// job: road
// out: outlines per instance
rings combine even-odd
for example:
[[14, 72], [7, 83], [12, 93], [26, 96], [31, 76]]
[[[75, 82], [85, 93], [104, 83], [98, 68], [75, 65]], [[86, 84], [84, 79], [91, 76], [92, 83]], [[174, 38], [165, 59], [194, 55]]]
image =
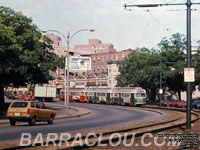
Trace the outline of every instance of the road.
[[37, 123], [36, 126], [29, 126], [27, 122], [18, 124], [15, 125], [17, 126], [4, 125], [0, 126], [0, 141], [19, 139], [21, 137], [21, 133], [31, 133], [32, 137], [37, 135], [38, 133], [42, 133], [42, 135], [47, 135], [47, 133], [59, 133], [72, 132], [80, 130], [89, 129], [99, 127], [103, 127], [130, 122], [138, 122], [146, 120], [151, 120], [157, 118], [159, 115], [156, 113], [138, 110], [131, 109], [126, 107], [117, 107], [110, 105], [96, 105], [90, 104], [72, 103], [71, 106], [75, 106], [85, 108], [90, 110], [91, 114], [89, 115], [76, 118], [65, 119], [59, 120], [55, 120], [53, 125], [47, 125], [47, 123], [46, 122], [42, 123]]

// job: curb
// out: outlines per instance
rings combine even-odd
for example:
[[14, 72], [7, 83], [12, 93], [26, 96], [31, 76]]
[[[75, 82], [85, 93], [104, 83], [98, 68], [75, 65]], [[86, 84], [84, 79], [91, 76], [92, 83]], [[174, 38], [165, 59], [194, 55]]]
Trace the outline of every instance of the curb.
[[[89, 115], [91, 112], [87, 109], [79, 107], [70, 106], [70, 109], [77, 111], [76, 113], [72, 115], [67, 115], [57, 116], [56, 115], [55, 120], [63, 119], [72, 118], [79, 117], [87, 115]], [[0, 125], [5, 125], [9, 124], [9, 119], [4, 119], [6, 120], [1, 120], [0, 123]], [[57, 107], [65, 107], [63, 106], [54, 104], [50, 104], [51, 105], [53, 105]], [[48, 104], [46, 104], [46, 105], [50, 105]]]
[[[162, 121], [158, 123], [154, 123], [147, 125], [145, 125], [138, 127], [142, 129], [142, 131], [136, 131], [137, 134], [135, 135], [142, 135], [142, 134], [147, 132], [147, 131], [152, 133], [153, 132], [159, 131], [165, 129], [167, 129], [175, 127], [182, 125], [185, 125], [185, 121], [181, 121], [176, 123], [174, 123], [170, 125], [163, 126], [159, 126], [160, 125], [165, 124], [168, 122], [169, 123], [175, 121], [177, 121], [183, 117], [178, 116], [180, 117], [177, 116], [177, 117], [173, 119], [169, 119], [165, 121]], [[123, 132], [131, 132], [132, 130], [136, 130], [139, 128], [137, 127], [133, 127], [125, 129], [121, 129], [110, 131], [105, 131], [102, 133], [106, 135], [118, 132], [123, 135]], [[155, 108], [148, 109], [148, 107], [146, 111], [150, 111], [154, 112], [159, 113], [162, 115], [162, 111], [160, 112], [155, 110], [151, 110]], [[197, 117], [194, 119], [192, 119], [192, 123], [193, 122], [199, 119], [198, 114], [194, 113], [191, 114], [193, 114]], [[150, 128], [150, 130], [145, 130], [146, 127], [154, 127], [152, 126], [157, 126], [159, 127], [156, 127], [153, 129]], [[71, 148], [73, 147], [60, 147], [60, 149], [66, 149]], [[75, 108], [71, 108], [74, 109], [79, 110], [83, 108], [75, 107]], [[106, 141], [108, 140], [106, 137], [102, 139], [102, 141]], [[81, 147], [78, 145], [76, 145], [72, 148], [77, 148]], [[79, 115], [80, 114], [75, 114], [77, 115], [73, 115], [78, 117]], [[68, 117], [66, 116], [61, 116], [61, 118], [64, 117]], [[181, 111], [179, 110], [172, 110], [175, 111]], [[90, 112], [85, 112], [85, 114], [89, 113]], [[33, 149], [37, 149], [37, 145], [36, 147]], [[13, 147], [16, 148], [21, 148], [19, 147]], [[9, 149], [13, 149], [11, 148], [6, 148]], [[25, 147], [23, 148], [27, 148], [29, 147]], [[161, 110], [163, 109], [161, 108], [160, 108]], [[99, 133], [97, 132], [96, 132], [97, 134]], [[144, 107], [143, 109], [145, 109]], [[169, 108], [168, 110], [170, 110]], [[83, 137], [84, 139], [84, 136]], [[93, 141], [94, 143], [94, 140]]]

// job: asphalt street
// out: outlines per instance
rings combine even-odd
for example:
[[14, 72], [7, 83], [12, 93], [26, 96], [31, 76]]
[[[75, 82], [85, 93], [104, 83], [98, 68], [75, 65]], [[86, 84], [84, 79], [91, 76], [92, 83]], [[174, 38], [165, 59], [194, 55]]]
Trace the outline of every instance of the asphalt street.
[[[70, 105], [85, 108], [90, 110], [91, 114], [89, 115], [75, 118], [71, 118], [58, 120], [54, 120], [54, 124], [53, 125], [49, 125], [45, 122], [37, 123], [36, 126], [30, 126], [25, 122], [20, 124], [16, 123], [16, 126], [4, 125], [0, 126], [0, 141], [19, 139], [21, 137], [21, 133], [30, 133], [33, 137], [37, 135], [38, 133], [42, 133], [42, 135], [46, 135], [49, 133], [59, 133], [72, 132], [81, 130], [94, 128], [99, 127], [103, 127], [115, 125], [124, 123], [133, 122], [140, 122], [140, 121], [156, 119], [159, 115], [157, 113], [138, 110], [130, 109], [126, 107], [118, 107], [111, 105], [100, 105], [75, 103], [71, 103]], [[64, 112], [64, 111], [59, 110], [60, 112], [58, 113]]]

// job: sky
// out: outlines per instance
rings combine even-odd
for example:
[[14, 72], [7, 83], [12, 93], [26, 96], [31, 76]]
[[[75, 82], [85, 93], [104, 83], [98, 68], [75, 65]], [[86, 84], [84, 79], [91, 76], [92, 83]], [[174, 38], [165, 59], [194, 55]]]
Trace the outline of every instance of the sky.
[[[70, 42], [70, 47], [74, 47], [76, 45], [88, 44], [88, 39], [98, 39], [102, 41], [102, 43], [112, 43], [117, 51], [125, 50], [130, 48], [135, 49], [138, 47], [157, 48], [157, 44], [165, 37], [169, 37], [173, 34], [178, 32], [182, 34], [186, 35], [186, 6], [172, 6], [153, 8], [141, 8], [133, 7], [124, 9], [123, 4], [137, 5], [140, 4], [171, 3], [185, 3], [187, 0], [0, 0], [0, 5], [8, 7], [20, 12], [33, 20], [33, 23], [37, 25], [40, 30], [56, 30], [61, 32], [62, 34], [67, 35], [68, 31], [72, 35], [77, 31], [84, 29], [95, 29], [95, 32], [82, 31], [75, 35]], [[196, 41], [200, 39], [200, 5], [192, 5], [192, 45], [196, 45]], [[190, 0], [194, 3], [200, 3], [200, 0]], [[62, 45], [66, 46], [65, 40]]]

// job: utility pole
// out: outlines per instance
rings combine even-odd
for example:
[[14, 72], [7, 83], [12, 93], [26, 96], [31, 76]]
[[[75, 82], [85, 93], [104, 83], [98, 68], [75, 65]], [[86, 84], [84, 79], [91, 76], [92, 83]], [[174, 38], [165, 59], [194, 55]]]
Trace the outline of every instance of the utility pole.
[[[191, 6], [192, 4], [190, 0], [187, 0], [186, 7], [187, 5], [187, 68], [190, 68], [191, 66]], [[187, 82], [187, 112], [186, 123], [187, 123], [186, 125], [187, 129], [191, 129], [191, 96], [192, 98], [191, 89], [191, 83], [189, 82]]]
[[[187, 68], [190, 68], [191, 66], [191, 6], [194, 5], [199, 5], [200, 3], [192, 3], [191, 0], [187, 0], [187, 2], [185, 3], [171, 3], [155, 4], [144, 4], [130, 5], [126, 5], [126, 3], [123, 7], [126, 9], [128, 7], [156, 7], [167, 6], [182, 5], [186, 5], [187, 7], [187, 21], [186, 23], [187, 27], [186, 31], [187, 29]], [[191, 83], [189, 82], [187, 82], [187, 106], [186, 125], [186, 129], [191, 129]]]
[[160, 98], [160, 104], [161, 102], [163, 93], [162, 84], [162, 50], [161, 48], [160, 55], [160, 87], [159, 92], [160, 96], [159, 94]]

